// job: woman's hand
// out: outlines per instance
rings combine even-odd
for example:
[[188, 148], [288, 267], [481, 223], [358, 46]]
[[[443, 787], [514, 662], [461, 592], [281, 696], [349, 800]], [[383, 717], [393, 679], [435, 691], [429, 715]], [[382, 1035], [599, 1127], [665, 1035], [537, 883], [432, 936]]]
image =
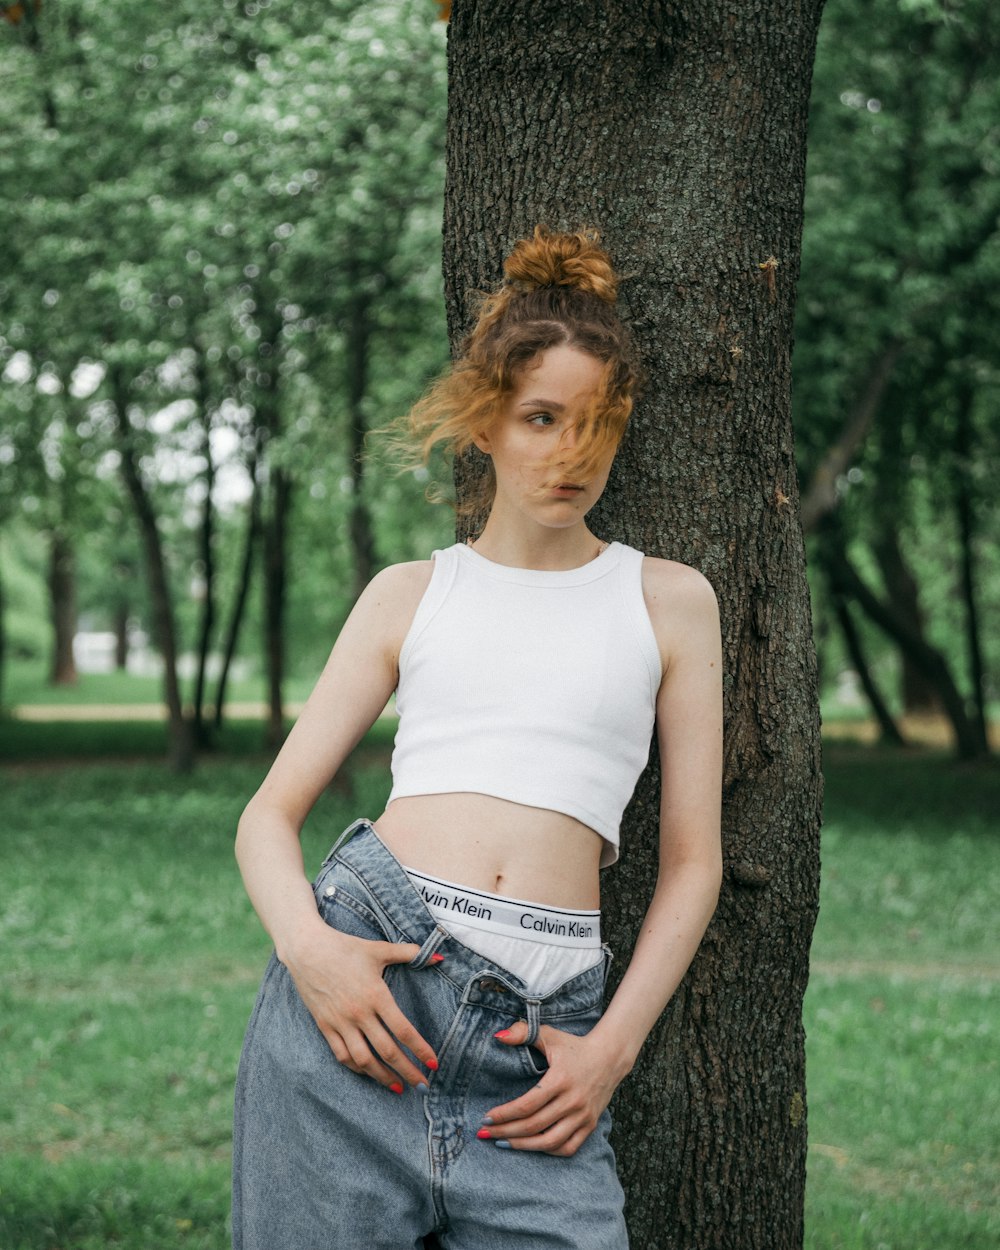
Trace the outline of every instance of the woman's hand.
[[[548, 1070], [527, 1094], [489, 1110], [479, 1135], [518, 1150], [534, 1150], [565, 1157], [575, 1154], [594, 1128], [630, 1065], [614, 1061], [601, 1049], [591, 1035], [580, 1037], [543, 1024], [533, 1045], [548, 1061]], [[528, 1025], [524, 1020], [495, 1035], [501, 1044], [522, 1045], [528, 1036]]]
[[282, 956], [302, 999], [338, 1061], [356, 1073], [369, 1076], [393, 1092], [403, 1094], [402, 1080], [415, 1087], [425, 1083], [425, 1076], [402, 1047], [433, 1071], [439, 1066], [433, 1050], [399, 1008], [382, 976], [387, 965], [409, 963], [421, 949], [416, 944], [372, 941], [345, 934], [324, 924], [297, 942], [293, 952]]

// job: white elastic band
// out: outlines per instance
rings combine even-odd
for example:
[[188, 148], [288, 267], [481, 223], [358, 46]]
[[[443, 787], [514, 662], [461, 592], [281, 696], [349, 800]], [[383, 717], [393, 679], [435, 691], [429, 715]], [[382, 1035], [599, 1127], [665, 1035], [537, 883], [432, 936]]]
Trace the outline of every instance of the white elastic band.
[[599, 910], [580, 911], [549, 906], [472, 889], [406, 868], [407, 874], [430, 911], [439, 919], [527, 940], [592, 950], [601, 946]]

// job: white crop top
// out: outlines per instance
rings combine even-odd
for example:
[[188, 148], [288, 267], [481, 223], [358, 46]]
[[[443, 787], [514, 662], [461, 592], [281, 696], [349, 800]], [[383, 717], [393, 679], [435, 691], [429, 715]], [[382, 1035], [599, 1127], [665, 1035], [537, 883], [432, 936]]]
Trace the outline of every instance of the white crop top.
[[434, 553], [434, 570], [400, 652], [396, 706], [400, 718], [392, 760], [393, 788], [388, 802], [404, 796], [461, 792], [479, 793], [571, 815], [603, 837], [602, 867], [617, 860], [621, 817], [648, 757], [661, 671], [659, 653], [640, 587], [643, 553], [614, 542], [595, 559], [577, 569], [553, 571], [512, 568], [491, 561], [461, 544]]

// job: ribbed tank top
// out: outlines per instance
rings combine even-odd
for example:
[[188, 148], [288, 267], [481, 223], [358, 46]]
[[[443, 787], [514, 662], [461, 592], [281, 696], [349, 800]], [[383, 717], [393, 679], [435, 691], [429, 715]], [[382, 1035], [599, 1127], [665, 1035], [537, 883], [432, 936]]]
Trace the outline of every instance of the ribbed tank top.
[[396, 706], [400, 718], [392, 760], [393, 787], [388, 802], [406, 796], [461, 792], [479, 793], [568, 814], [596, 831], [604, 840], [601, 867], [617, 860], [621, 817], [648, 757], [661, 671], [659, 652], [641, 591], [642, 553], [613, 542], [594, 560], [576, 569], [553, 571], [514, 568], [494, 563], [463, 544], [435, 552], [433, 573], [400, 651]]

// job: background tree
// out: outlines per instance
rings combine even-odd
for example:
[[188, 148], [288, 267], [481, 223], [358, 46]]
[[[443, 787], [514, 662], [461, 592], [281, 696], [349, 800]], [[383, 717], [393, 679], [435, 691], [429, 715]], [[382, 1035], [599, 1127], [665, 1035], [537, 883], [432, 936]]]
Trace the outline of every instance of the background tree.
[[[446, 289], [453, 342], [468, 325], [470, 292], [495, 280], [508, 245], [540, 219], [554, 226], [598, 224], [627, 280], [623, 298], [649, 371], [649, 382], [594, 522], [600, 534], [703, 569], [721, 598], [726, 660], [725, 877], [720, 904], [700, 953], [616, 1101], [616, 1136], [634, 1245], [644, 1247], [801, 1247], [806, 1134], [801, 1009], [818, 894], [819, 755], [815, 672], [790, 425], [789, 360], [802, 211], [807, 103], [820, 1], [733, 7], [708, 0], [662, 5], [469, 4], [452, 8], [445, 240]], [[657, 816], [655, 765], [649, 767], [626, 817], [622, 862], [607, 878], [605, 906], [613, 944], [624, 953], [635, 939], [655, 875]], [[473, 460], [459, 469], [460, 492], [480, 469]]]
[[[73, 502], [89, 460], [73, 441], [77, 424], [92, 425], [90, 462], [117, 466], [144, 543], [153, 630], [165, 659], [164, 686], [178, 761], [187, 757], [189, 729], [177, 664], [186, 638], [195, 650], [192, 717], [204, 737], [209, 651], [233, 658], [245, 614], [264, 625], [270, 741], [281, 739], [287, 620], [299, 604], [323, 608], [324, 636], [298, 653], [327, 651], [336, 622], [385, 553], [363, 452], [366, 431], [404, 407], [442, 358], [426, 347], [439, 321], [438, 255], [444, 72], [440, 29], [416, 0], [402, 5], [330, 4], [321, 17], [290, 5], [224, 3], [211, 10], [189, 1], [135, 14], [123, 0], [91, 0], [74, 7], [52, 5], [6, 34], [0, 51], [17, 124], [0, 136], [0, 170], [11, 195], [7, 229], [0, 244], [0, 349], [34, 385], [7, 376], [7, 390], [24, 410], [3, 466], [14, 498], [40, 470], [36, 447], [62, 448], [60, 484], [31, 497]], [[100, 384], [73, 422], [62, 421], [51, 386], [88, 361]], [[293, 596], [288, 567], [298, 525], [317, 531], [309, 510], [326, 514], [325, 544], [337, 556], [310, 585], [316, 554], [301, 547]], [[244, 533], [220, 514], [236, 493], [245, 506]], [[257, 605], [247, 591], [261, 546], [264, 595]], [[419, 489], [387, 492], [405, 509], [419, 500]]]
[[[986, 752], [985, 711], [989, 674], [1000, 660], [988, 619], [1000, 609], [999, 589], [984, 557], [999, 522], [992, 482], [1000, 465], [1000, 445], [993, 416], [997, 402], [996, 334], [1000, 241], [995, 127], [1000, 105], [1000, 16], [995, 6], [976, 0], [881, 1], [875, 23], [870, 4], [841, 0], [823, 20], [813, 93], [803, 275], [796, 329], [795, 405], [801, 467], [808, 483], [802, 513], [845, 623], [862, 613], [856, 632], [880, 672], [864, 674], [871, 698], [891, 679], [891, 703], [908, 711], [942, 710], [951, 722], [959, 753], [968, 758]], [[821, 612], [828, 600], [819, 583]]]

